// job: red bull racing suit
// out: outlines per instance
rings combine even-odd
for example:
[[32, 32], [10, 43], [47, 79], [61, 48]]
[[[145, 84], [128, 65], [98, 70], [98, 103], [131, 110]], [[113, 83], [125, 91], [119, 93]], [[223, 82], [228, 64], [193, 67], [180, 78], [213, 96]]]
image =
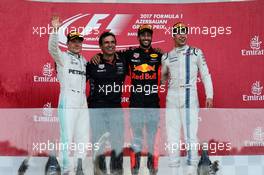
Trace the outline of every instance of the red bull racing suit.
[[152, 171], [157, 171], [158, 161], [158, 156], [154, 154], [154, 148], [155, 138], [158, 126], [159, 120], [159, 113], [157, 109], [159, 106], [159, 98], [158, 94], [159, 88], [159, 71], [161, 64], [161, 60], [162, 54], [158, 52], [152, 48], [146, 50], [141, 48], [137, 48], [132, 50], [128, 50], [123, 53], [128, 63], [129, 67], [129, 73], [131, 77], [131, 84], [134, 89], [131, 90], [130, 97], [130, 123], [132, 127], [133, 136], [132, 147], [131, 162], [132, 174], [137, 174], [140, 166], [140, 161], [141, 153], [143, 146], [143, 129], [145, 125], [147, 130], [148, 157], [148, 161], [147, 165], [152, 175]]

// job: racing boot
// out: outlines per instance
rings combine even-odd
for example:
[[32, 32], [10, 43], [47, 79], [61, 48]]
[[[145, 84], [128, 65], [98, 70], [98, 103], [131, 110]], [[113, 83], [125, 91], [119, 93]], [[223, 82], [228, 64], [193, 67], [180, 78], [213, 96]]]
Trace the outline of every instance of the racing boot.
[[55, 155], [50, 155], [46, 164], [45, 169], [45, 175], [61, 175], [61, 169], [59, 164]]
[[149, 170], [149, 174], [152, 175], [156, 175], [158, 171], [159, 170], [155, 169], [154, 164], [154, 156], [150, 153], [148, 153], [147, 162], [147, 167]]
[[18, 175], [24, 175], [26, 172], [29, 166], [28, 161], [29, 163], [29, 158], [25, 158], [27, 159], [24, 159], [20, 166], [18, 170]]
[[197, 173], [199, 175], [205, 175], [209, 174], [211, 175], [215, 175], [216, 173], [219, 169], [218, 164], [220, 162], [216, 161], [213, 164], [211, 161], [209, 157], [208, 152], [207, 150], [202, 150], [202, 154], [200, 160], [198, 164]]
[[82, 167], [82, 160], [83, 159], [79, 158], [78, 161], [76, 173], [76, 175], [84, 175], [84, 173]]
[[134, 165], [131, 169], [131, 174], [134, 175], [138, 175], [139, 173], [140, 164], [141, 158], [141, 152], [137, 152], [136, 154], [135, 152], [134, 159]]
[[121, 153], [118, 155], [117, 156], [115, 151], [112, 151], [111, 153], [110, 166], [110, 170], [112, 175], [123, 175], [123, 153]]
[[94, 175], [105, 175], [107, 174], [107, 170], [106, 165], [105, 155], [100, 155], [96, 157], [94, 161]]
[[197, 170], [196, 166], [188, 165], [184, 168], [184, 173], [186, 173], [186, 175], [197, 175]]

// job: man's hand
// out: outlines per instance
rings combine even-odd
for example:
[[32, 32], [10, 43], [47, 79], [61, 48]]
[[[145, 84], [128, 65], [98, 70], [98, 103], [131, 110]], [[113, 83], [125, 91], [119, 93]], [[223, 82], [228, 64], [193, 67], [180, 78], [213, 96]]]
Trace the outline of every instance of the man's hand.
[[166, 75], [162, 74], [161, 79], [160, 81], [161, 85], [165, 85], [167, 80], [167, 76], [168, 77], [166, 73]]
[[101, 55], [97, 54], [95, 55], [94, 55], [90, 61], [92, 63], [95, 65], [98, 65], [100, 62], [100, 56]]
[[213, 99], [211, 98], [207, 98], [206, 101], [206, 108], [212, 108], [213, 106]]
[[163, 54], [164, 54], [164, 51], [162, 49], [158, 48], [154, 48], [155, 51], [160, 53]]
[[165, 85], [166, 81], [162, 80], [160, 80], [160, 83], [161, 85]]
[[52, 19], [51, 23], [53, 28], [53, 31], [56, 32], [57, 32], [59, 28], [61, 25], [59, 16], [53, 16]]

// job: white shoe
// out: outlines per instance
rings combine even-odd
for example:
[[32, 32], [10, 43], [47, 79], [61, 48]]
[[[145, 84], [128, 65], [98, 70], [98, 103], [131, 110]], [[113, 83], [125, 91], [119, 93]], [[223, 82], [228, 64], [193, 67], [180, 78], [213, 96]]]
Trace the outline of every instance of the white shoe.
[[175, 161], [174, 159], [170, 159], [169, 162], [168, 166], [169, 168], [170, 175], [183, 175], [181, 174], [180, 173], [180, 161], [178, 160]]
[[184, 175], [197, 175], [197, 170], [195, 166], [186, 166], [185, 168]]
[[170, 172], [169, 170], [170, 174], [171, 175], [180, 175], [180, 168], [178, 167], [171, 167], [169, 168]]

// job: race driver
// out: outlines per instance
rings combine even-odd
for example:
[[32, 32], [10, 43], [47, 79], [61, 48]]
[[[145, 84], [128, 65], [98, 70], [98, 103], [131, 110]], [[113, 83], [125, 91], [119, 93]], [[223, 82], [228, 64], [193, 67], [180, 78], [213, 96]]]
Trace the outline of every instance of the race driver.
[[159, 72], [161, 61], [162, 54], [155, 49], [153, 49], [151, 45], [153, 33], [152, 25], [145, 24], [140, 26], [138, 30], [138, 38], [140, 46], [137, 48], [124, 52], [124, 57], [127, 59], [130, 70], [131, 84], [135, 87], [142, 87], [143, 91], [134, 90], [130, 94], [130, 102], [129, 107], [131, 108], [130, 113], [130, 123], [132, 128], [133, 136], [132, 144], [131, 165], [131, 169], [132, 175], [138, 175], [140, 166], [141, 155], [143, 146], [143, 130], [146, 125], [147, 141], [147, 146], [148, 150], [147, 157], [147, 166], [149, 170], [150, 175], [154, 175], [157, 174], [158, 168], [158, 156], [155, 152], [155, 139], [157, 131], [160, 118], [159, 117], [159, 112], [158, 108], [160, 107], [159, 102], [159, 98], [158, 94], [159, 88]]
[[[123, 162], [124, 128], [124, 120], [121, 105], [121, 99], [122, 91], [121, 89], [127, 73], [127, 67], [124, 59], [120, 58], [118, 54], [116, 54], [116, 38], [114, 34], [110, 32], [103, 32], [100, 36], [99, 43], [102, 53], [100, 56], [100, 63], [97, 65], [90, 63], [87, 64], [87, 77], [90, 83], [90, 94], [88, 98], [92, 136], [92, 142], [94, 144], [103, 138], [106, 133], [109, 133], [109, 139], [111, 147], [110, 171], [112, 175], [123, 175]], [[94, 151], [94, 174], [107, 175], [107, 169], [104, 148], [99, 148], [103, 151]]]
[[[168, 141], [169, 146], [177, 144], [179, 149], [179, 146], [181, 126], [183, 126], [185, 143], [190, 147], [198, 142], [197, 138], [198, 120], [199, 105], [197, 93], [197, 76], [199, 72], [205, 88], [206, 96], [206, 107], [210, 109], [213, 105], [213, 89], [211, 77], [203, 54], [200, 49], [187, 45], [187, 40], [188, 28], [184, 23], [180, 22], [173, 25], [173, 38], [175, 46], [170, 52], [163, 55], [162, 60], [162, 73], [161, 82], [164, 83], [169, 77], [168, 91], [166, 99], [166, 125]], [[187, 165], [185, 171], [187, 175], [193, 175], [197, 173], [196, 171], [198, 160], [198, 150], [195, 148], [187, 150]], [[180, 159], [180, 150], [176, 151], [170, 151], [170, 166], [179, 173]]]
[[[157, 174], [158, 168], [158, 155], [154, 153], [155, 139], [159, 121], [159, 95], [158, 97], [159, 85], [158, 80], [162, 54], [158, 50], [160, 49], [153, 49], [151, 45], [153, 32], [152, 25], [144, 24], [139, 27], [138, 32], [138, 38], [140, 46], [137, 48], [133, 48], [125, 51], [117, 52], [121, 58], [125, 58], [129, 68], [129, 74], [131, 78], [131, 84], [134, 89], [132, 88], [130, 95], [130, 108], [132, 108], [130, 111], [130, 123], [132, 127], [133, 136], [131, 158], [131, 171], [132, 175], [138, 175], [140, 166], [141, 154], [143, 146], [143, 130], [145, 125], [147, 130], [148, 157], [147, 162], [147, 166], [149, 170], [150, 175], [154, 175]], [[98, 64], [99, 62], [98, 56], [94, 56], [91, 61], [95, 64]]]
[[[59, 155], [61, 163], [62, 171], [64, 174], [68, 174], [73, 173], [77, 166], [77, 161], [79, 158], [83, 161], [86, 156], [86, 151], [81, 149], [71, 150], [70, 151], [71, 145], [75, 143], [79, 149], [79, 144], [83, 145], [88, 143], [89, 139], [89, 118], [87, 109], [86, 92], [86, 65], [87, 63], [84, 57], [79, 54], [82, 48], [83, 37], [79, 33], [74, 31], [70, 32], [67, 36], [67, 45], [68, 49], [66, 52], [62, 52], [59, 48], [59, 40], [58, 36], [59, 28], [61, 24], [58, 16], [53, 16], [51, 23], [52, 23], [53, 31], [51, 35], [50, 33], [48, 44], [48, 49], [50, 54], [56, 63], [57, 69], [57, 76], [60, 83], [60, 87], [59, 106], [58, 112], [60, 127], [60, 141], [63, 146], [60, 150], [60, 155]], [[74, 150], [74, 159], [70, 158], [70, 152]]]

